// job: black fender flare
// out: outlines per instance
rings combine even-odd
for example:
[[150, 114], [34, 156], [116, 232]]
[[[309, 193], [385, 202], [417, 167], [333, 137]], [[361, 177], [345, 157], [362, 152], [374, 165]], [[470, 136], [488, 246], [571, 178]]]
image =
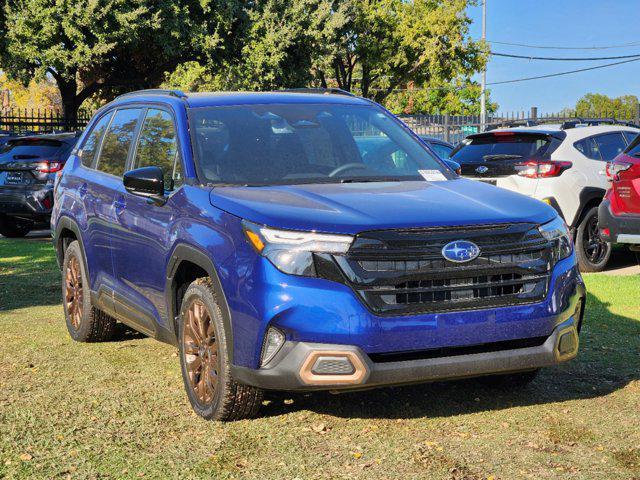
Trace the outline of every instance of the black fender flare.
[[176, 302], [174, 289], [174, 277], [180, 265], [184, 261], [188, 261], [196, 265], [205, 270], [211, 279], [215, 289], [216, 297], [220, 304], [227, 343], [227, 349], [229, 356], [229, 362], [233, 364], [233, 330], [230, 311], [217, 271], [211, 258], [201, 250], [190, 245], [184, 244], [178, 244], [174, 249], [168, 262], [166, 274], [165, 294], [169, 323], [173, 329], [173, 334], [176, 338], [176, 345], [178, 333], [176, 328], [177, 322]]
[[63, 216], [58, 219], [52, 240], [56, 255], [56, 260], [60, 269], [62, 269], [64, 258], [62, 240], [61, 234], [64, 229], [69, 230], [73, 232], [81, 248], [84, 266], [88, 277], [90, 278], [86, 255], [80, 228], [76, 222], [71, 217]]
[[598, 187], [584, 187], [580, 193], [579, 198], [580, 204], [575, 217], [570, 225], [573, 229], [577, 227], [578, 223], [583, 216], [586, 205], [594, 200], [602, 201], [606, 193], [606, 190]]

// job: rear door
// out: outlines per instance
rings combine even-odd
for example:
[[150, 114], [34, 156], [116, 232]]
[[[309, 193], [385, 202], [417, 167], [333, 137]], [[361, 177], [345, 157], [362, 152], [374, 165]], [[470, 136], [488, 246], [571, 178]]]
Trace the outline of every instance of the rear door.
[[581, 171], [587, 178], [587, 185], [604, 189], [605, 190], [609, 188], [609, 183], [606, 176], [606, 163], [613, 160], [617, 156], [626, 148], [626, 143], [621, 131], [614, 131], [592, 136], [573, 143], [574, 147], [591, 161], [585, 163]]
[[517, 165], [535, 160], [548, 160], [552, 152], [563, 141], [550, 133], [535, 131], [526, 131], [510, 130], [483, 133], [469, 136], [453, 152], [451, 158], [461, 165], [462, 175], [471, 178], [486, 181], [495, 184], [496, 179], [518, 174]]
[[116, 193], [117, 217], [117, 236], [112, 237], [114, 268], [118, 283], [115, 294], [118, 313], [133, 321], [139, 329], [153, 335], [157, 323], [166, 325], [166, 302], [164, 294], [166, 275], [165, 266], [172, 244], [172, 233], [169, 229], [176, 216], [175, 199], [182, 182], [182, 164], [178, 153], [177, 134], [174, 120], [170, 110], [155, 106], [146, 109], [132, 154], [131, 169], [149, 166], [159, 166], [164, 172], [165, 193], [169, 199], [162, 205], [156, 204], [143, 197], [131, 194], [125, 191]]
[[[103, 302], [113, 302], [113, 293], [119, 281], [114, 274], [112, 254], [112, 245], [117, 239], [120, 233], [117, 218], [118, 211], [115, 202], [116, 196], [124, 193], [122, 177], [125, 171], [129, 153], [142, 110], [138, 108], [117, 109], [111, 117], [103, 137], [98, 155], [94, 163], [95, 170], [91, 176], [86, 176], [84, 185], [80, 187], [86, 192], [85, 196], [88, 207], [88, 241], [93, 250], [92, 254], [95, 264], [95, 274], [98, 278], [98, 287], [103, 286], [103, 290], [99, 293]], [[82, 152], [83, 160], [86, 152]]]

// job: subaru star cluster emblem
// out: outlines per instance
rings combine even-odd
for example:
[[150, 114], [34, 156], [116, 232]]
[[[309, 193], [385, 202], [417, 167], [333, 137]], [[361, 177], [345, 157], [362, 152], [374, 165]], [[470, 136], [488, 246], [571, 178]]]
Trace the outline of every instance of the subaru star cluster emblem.
[[474, 242], [463, 240], [459, 240], [448, 243], [442, 248], [442, 254], [444, 258], [452, 262], [459, 263], [463, 263], [471, 261], [478, 257], [480, 253], [480, 249]]
[[475, 170], [477, 173], [482, 174], [486, 173], [489, 170], [488, 167], [482, 165], [478, 167]]

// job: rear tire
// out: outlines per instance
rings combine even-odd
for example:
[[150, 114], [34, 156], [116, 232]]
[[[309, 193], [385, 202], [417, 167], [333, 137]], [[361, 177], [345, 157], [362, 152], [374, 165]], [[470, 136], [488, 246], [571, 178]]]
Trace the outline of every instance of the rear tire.
[[200, 278], [191, 283], [184, 294], [179, 319], [179, 348], [182, 374], [186, 392], [193, 409], [198, 415], [207, 420], [230, 421], [254, 417], [262, 406], [263, 390], [237, 382], [231, 375], [227, 341], [222, 314], [212, 282], [209, 278]]
[[72, 241], [65, 250], [62, 273], [62, 283], [63, 305], [67, 328], [71, 337], [76, 341], [83, 342], [98, 342], [107, 341], [112, 338], [116, 324], [116, 320], [100, 310], [91, 305], [89, 284], [84, 262], [83, 254], [78, 241]]
[[581, 220], [576, 230], [576, 238], [575, 243], [576, 255], [580, 271], [585, 272], [599, 272], [604, 270], [610, 258], [612, 249], [612, 244], [604, 241], [600, 238], [598, 228], [598, 207], [596, 206], [588, 210]]
[[31, 230], [33, 226], [33, 223], [28, 221], [15, 219], [15, 218], [5, 215], [0, 215], [0, 234], [8, 238], [21, 238], [27, 235]]

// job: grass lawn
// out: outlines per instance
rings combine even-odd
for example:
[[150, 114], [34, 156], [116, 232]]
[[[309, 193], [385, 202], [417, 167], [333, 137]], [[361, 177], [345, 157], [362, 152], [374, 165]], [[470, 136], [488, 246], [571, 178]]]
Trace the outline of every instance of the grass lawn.
[[445, 478], [449, 479], [578, 478], [640, 479], [640, 277], [585, 276], [590, 294], [579, 359], [543, 372], [531, 386], [519, 391], [487, 387], [477, 380], [434, 384], [337, 395], [322, 393], [307, 395], [273, 394], [266, 400], [261, 419], [224, 424], [208, 423], [192, 414], [183, 390], [175, 348], [121, 329], [117, 340], [102, 344], [81, 344], [72, 342], [65, 329], [60, 301], [60, 279], [49, 240], [0, 240], [0, 478], [290, 478]]

